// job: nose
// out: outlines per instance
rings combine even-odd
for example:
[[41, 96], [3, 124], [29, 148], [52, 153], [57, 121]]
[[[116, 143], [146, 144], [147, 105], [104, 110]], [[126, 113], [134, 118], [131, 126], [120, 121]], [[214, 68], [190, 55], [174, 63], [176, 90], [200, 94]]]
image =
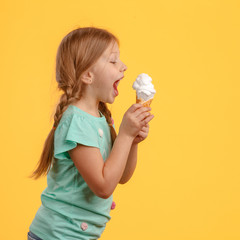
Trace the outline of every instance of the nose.
[[122, 65], [120, 71], [123, 72], [127, 70], [127, 66], [122, 62]]

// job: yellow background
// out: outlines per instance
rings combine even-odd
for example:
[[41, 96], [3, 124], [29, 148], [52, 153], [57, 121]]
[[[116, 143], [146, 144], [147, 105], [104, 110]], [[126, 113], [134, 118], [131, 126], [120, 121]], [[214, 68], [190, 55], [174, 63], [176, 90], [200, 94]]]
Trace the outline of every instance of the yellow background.
[[159, 239], [168, 240], [240, 240], [240, 156], [239, 152], [240, 134], [239, 122], [240, 84], [239, 66], [240, 62], [240, 2], [228, 0], [178, 0], [160, 1], [156, 0], [86, 1], [77, 0], [1, 1], [0, 13], [1, 31], [0, 57], [1, 91], [1, 222], [0, 239], [9, 240], [15, 239], [24, 240], [31, 222], [40, 204], [40, 195], [46, 186], [46, 178], [35, 181], [27, 177], [39, 159], [44, 141], [53, 123], [51, 117], [59, 95], [56, 89], [54, 66], [57, 48], [62, 38], [70, 31], [79, 26], [93, 26], [105, 28], [117, 35], [120, 40], [121, 57], [128, 67], [125, 77], [119, 87], [120, 94], [111, 108], [117, 129], [125, 111], [135, 100], [135, 94], [131, 87], [137, 75], [143, 72], [151, 75], [157, 93], [152, 105], [152, 111], [155, 116], [151, 124], [149, 137], [145, 142], [140, 144], [138, 163], [134, 176], [128, 184], [118, 186], [113, 196], [117, 206], [111, 213], [112, 218], [101, 238], [105, 240]]

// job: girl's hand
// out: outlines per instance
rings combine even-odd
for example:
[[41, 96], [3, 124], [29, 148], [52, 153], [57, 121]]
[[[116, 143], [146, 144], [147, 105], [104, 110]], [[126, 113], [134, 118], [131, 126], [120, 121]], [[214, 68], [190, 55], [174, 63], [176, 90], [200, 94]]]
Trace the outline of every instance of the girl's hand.
[[140, 132], [143, 128], [143, 127], [147, 125], [149, 121], [151, 121], [153, 117], [150, 113], [151, 108], [145, 107], [144, 107], [140, 104], [133, 104], [126, 112], [123, 117], [123, 119], [119, 129], [119, 134], [124, 134], [128, 136], [133, 139], [135, 139], [139, 133], [141, 136], [141, 138], [145, 136], [146, 134], [146, 130], [145, 128], [144, 133], [140, 133]]
[[133, 141], [133, 144], [137, 144], [141, 142], [147, 138], [149, 131], [149, 124], [148, 124], [142, 128], [139, 133], [135, 138]]

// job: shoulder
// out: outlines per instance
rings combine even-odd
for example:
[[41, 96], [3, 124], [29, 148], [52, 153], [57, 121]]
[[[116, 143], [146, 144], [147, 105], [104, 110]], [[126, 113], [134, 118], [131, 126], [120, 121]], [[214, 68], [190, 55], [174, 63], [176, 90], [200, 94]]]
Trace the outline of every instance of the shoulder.
[[57, 132], [61, 131], [66, 128], [71, 128], [73, 131], [79, 128], [83, 130], [87, 130], [88, 128], [92, 128], [94, 125], [94, 123], [92, 123], [92, 119], [83, 111], [72, 105], [69, 105], [68, 107], [63, 114], [61, 119], [55, 132]]
[[99, 139], [99, 134], [96, 128], [97, 126], [92, 118], [86, 113], [71, 104], [63, 114], [59, 124], [55, 131], [54, 136], [54, 145], [55, 157], [60, 159], [66, 156], [61, 155], [74, 148], [79, 144], [87, 146], [95, 147], [100, 148]]
[[90, 114], [73, 105], [69, 105], [65, 112], [63, 114], [61, 119], [59, 123], [59, 126], [63, 125], [64, 123], [72, 121], [74, 119], [75, 119], [82, 123], [82, 124], [85, 123], [90, 126], [90, 125], [93, 126], [104, 124], [106, 123], [106, 118], [101, 114], [103, 116], [99, 117], [101, 118], [93, 116]]
[[94, 134], [95, 130], [95, 125], [94, 119], [91, 118], [87, 113], [76, 107], [72, 105], [69, 105], [65, 112], [63, 114], [58, 126], [55, 131], [55, 135], [60, 135], [64, 133], [68, 135], [76, 135], [80, 133], [86, 135]]
[[59, 127], [60, 126], [65, 123], [70, 121], [74, 118], [81, 120], [84, 120], [84, 114], [79, 111], [78, 110], [75, 106], [71, 105], [69, 105], [63, 114], [61, 119], [59, 123]]

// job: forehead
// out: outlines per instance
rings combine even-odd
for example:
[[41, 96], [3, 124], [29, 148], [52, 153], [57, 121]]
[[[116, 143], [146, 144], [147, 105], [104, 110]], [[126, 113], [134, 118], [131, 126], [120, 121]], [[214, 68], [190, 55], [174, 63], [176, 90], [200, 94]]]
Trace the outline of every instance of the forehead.
[[106, 50], [105, 50], [101, 56], [95, 63], [91, 68], [92, 68], [94, 72], [99, 66], [100, 68], [107, 63], [105, 62], [108, 61], [111, 56], [116, 57], [114, 56], [119, 57], [120, 54], [118, 44], [115, 42], [111, 43], [110, 43]]
[[109, 56], [115, 54], [119, 54], [119, 48], [117, 43], [116, 42], [112, 42], [114, 43], [111, 43], [108, 47], [105, 52], [106, 55]]

